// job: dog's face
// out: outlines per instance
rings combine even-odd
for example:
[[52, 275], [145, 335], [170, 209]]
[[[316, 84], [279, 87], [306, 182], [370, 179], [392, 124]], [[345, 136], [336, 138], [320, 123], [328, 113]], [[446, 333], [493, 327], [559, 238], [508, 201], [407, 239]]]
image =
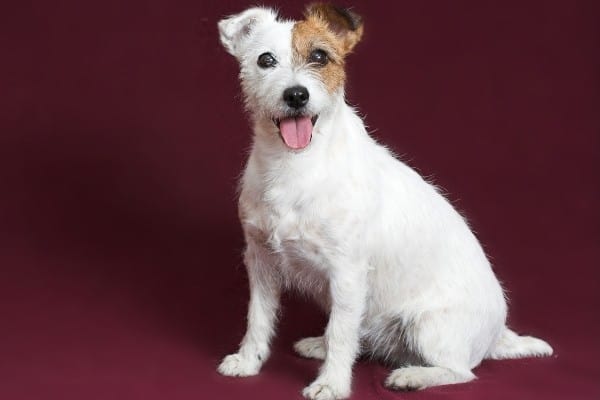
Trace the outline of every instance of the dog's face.
[[317, 4], [307, 7], [303, 21], [279, 21], [274, 10], [263, 8], [252, 8], [219, 22], [220, 38], [227, 51], [236, 57], [240, 64], [240, 75], [247, 108], [255, 119], [271, 124], [273, 131], [279, 133], [286, 146], [292, 149], [303, 149], [311, 142], [313, 127], [320, 115], [326, 113], [333, 105], [337, 97], [342, 96], [345, 78], [344, 58], [351, 51], [362, 35], [362, 23], [359, 17], [350, 11], [328, 5]]

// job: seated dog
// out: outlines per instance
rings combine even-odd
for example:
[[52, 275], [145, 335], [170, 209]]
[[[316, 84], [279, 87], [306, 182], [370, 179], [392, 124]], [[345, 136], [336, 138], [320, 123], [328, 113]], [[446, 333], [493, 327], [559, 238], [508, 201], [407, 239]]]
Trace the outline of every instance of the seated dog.
[[246, 240], [245, 261], [250, 284], [250, 299], [247, 332], [237, 353], [225, 357], [217, 370], [226, 376], [256, 375], [268, 356], [281, 291], [292, 287], [310, 295], [330, 314], [324, 336], [299, 340], [294, 347], [300, 355], [324, 360], [319, 377], [302, 392], [308, 399], [340, 399], [350, 396], [353, 363], [359, 354], [370, 354], [396, 367], [384, 383], [390, 388], [408, 390], [470, 381], [475, 377], [471, 370], [486, 358], [509, 358], [552, 355], [552, 347], [538, 338], [519, 336], [505, 326], [507, 307], [503, 291], [479, 243], [462, 217], [433, 186], [369, 136], [362, 121], [344, 100], [345, 58], [361, 38], [364, 23], [353, 11], [320, 4], [308, 7], [302, 21], [280, 20], [271, 8], [252, 8], [219, 22], [221, 44], [239, 61], [241, 82], [246, 106], [254, 127], [253, 145], [241, 182], [239, 213]]

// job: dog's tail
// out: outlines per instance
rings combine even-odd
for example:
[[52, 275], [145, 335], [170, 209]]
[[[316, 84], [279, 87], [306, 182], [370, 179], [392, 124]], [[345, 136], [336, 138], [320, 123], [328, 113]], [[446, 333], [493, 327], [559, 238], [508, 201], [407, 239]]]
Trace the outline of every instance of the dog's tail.
[[513, 331], [505, 327], [497, 342], [492, 347], [486, 358], [495, 359], [506, 359], [532, 357], [538, 357], [549, 356], [553, 354], [553, 349], [548, 343], [540, 339], [530, 336], [519, 336]]

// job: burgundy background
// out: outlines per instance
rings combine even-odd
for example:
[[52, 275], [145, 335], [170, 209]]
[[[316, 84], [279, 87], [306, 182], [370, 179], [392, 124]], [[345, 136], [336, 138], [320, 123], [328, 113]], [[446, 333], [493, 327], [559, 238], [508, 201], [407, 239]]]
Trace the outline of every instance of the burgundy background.
[[[215, 22], [225, 15], [245, 9], [245, 1], [68, 1], [56, 2], [9, 2], [0, 12], [0, 272], [0, 397], [4, 399], [295, 399], [316, 374], [319, 363], [294, 357], [290, 345], [298, 338], [320, 332], [326, 319], [301, 300], [287, 299], [273, 355], [260, 376], [241, 380], [222, 377], [214, 372], [220, 357], [234, 350], [243, 333], [247, 291], [240, 254], [243, 244], [236, 217], [235, 185], [251, 138], [240, 105], [236, 63], [218, 45]], [[546, 338], [556, 350], [554, 358], [485, 362], [475, 372], [480, 378], [472, 383], [403, 394], [391, 393], [380, 386], [387, 371], [376, 363], [359, 362], [355, 371], [354, 399], [600, 399], [599, 243], [600, 63], [599, 8], [596, 1], [518, 2], [459, 1], [393, 2], [355, 1], [356, 10], [366, 18], [366, 36], [349, 61], [349, 100], [359, 108], [378, 138], [447, 190], [448, 195], [467, 216], [482, 241], [510, 295], [511, 323], [517, 330]], [[301, 4], [279, 2], [285, 16], [299, 17]]]

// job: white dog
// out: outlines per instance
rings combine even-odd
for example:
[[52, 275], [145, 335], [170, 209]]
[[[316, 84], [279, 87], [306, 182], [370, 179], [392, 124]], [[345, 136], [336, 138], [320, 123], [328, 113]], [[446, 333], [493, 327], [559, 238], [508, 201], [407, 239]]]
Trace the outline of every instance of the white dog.
[[348, 10], [322, 4], [309, 6], [302, 21], [279, 20], [273, 9], [252, 8], [219, 22], [220, 37], [225, 49], [239, 60], [241, 81], [246, 105], [254, 124], [254, 142], [241, 182], [239, 213], [247, 245], [244, 258], [251, 286], [247, 331], [238, 352], [225, 357], [218, 369], [223, 375], [240, 376], [256, 375], [267, 358], [282, 289], [295, 288], [312, 296], [330, 315], [324, 336], [299, 340], [294, 347], [300, 355], [324, 360], [319, 377], [302, 392], [308, 399], [340, 399], [350, 396], [352, 367], [357, 356], [365, 353], [397, 366], [384, 383], [390, 388], [408, 390], [470, 381], [475, 378], [471, 370], [485, 358], [509, 358], [551, 355], [553, 349], [541, 339], [519, 336], [505, 326], [507, 308], [503, 291], [482, 249], [462, 217], [437, 190], [368, 135], [362, 121], [344, 99], [344, 58], [361, 38], [363, 27], [360, 17]]

